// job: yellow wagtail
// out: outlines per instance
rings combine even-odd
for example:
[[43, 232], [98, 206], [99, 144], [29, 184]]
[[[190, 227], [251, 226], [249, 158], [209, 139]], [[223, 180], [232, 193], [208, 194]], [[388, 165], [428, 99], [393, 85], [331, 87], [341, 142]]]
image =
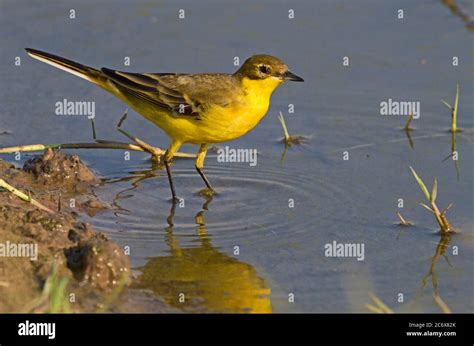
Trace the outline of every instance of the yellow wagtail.
[[171, 160], [182, 144], [187, 143], [200, 145], [195, 164], [196, 169], [210, 191], [214, 191], [203, 171], [204, 161], [209, 144], [232, 140], [244, 135], [255, 127], [267, 112], [273, 91], [285, 81], [303, 81], [303, 79], [289, 71], [287, 65], [278, 58], [268, 55], [255, 55], [246, 60], [240, 69], [233, 74], [214, 73], [210, 74], [148, 73], [130, 73], [103, 68], [99, 70], [44, 52], [27, 48], [27, 53], [34, 58], [85, 79], [110, 92], [163, 130], [170, 137], [171, 142], [164, 156], [164, 161], [173, 198], [177, 199], [170, 169]]

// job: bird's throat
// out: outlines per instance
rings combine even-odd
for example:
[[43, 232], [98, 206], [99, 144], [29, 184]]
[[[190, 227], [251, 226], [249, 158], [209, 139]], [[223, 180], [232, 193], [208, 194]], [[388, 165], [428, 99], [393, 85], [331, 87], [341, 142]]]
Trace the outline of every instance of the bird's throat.
[[270, 77], [265, 79], [252, 79], [245, 77], [241, 81], [244, 91], [250, 96], [257, 96], [268, 99], [272, 96], [273, 91], [281, 85], [283, 80]]

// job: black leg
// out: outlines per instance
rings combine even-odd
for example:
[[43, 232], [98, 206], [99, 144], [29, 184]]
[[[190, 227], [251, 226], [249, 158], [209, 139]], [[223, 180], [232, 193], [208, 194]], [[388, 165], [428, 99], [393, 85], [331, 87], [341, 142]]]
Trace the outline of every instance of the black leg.
[[208, 189], [212, 192], [214, 192], [214, 190], [211, 185], [209, 181], [205, 175], [203, 171], [204, 163], [205, 156], [208, 148], [208, 144], [202, 144], [199, 149], [196, 159], [195, 163], [195, 167], [197, 171], [205, 183]]
[[199, 174], [205, 183], [207, 187], [209, 190], [214, 191], [214, 190], [211, 185], [209, 181], [205, 175], [202, 169], [196, 166], [196, 169]]
[[171, 174], [170, 164], [176, 151], [178, 150], [181, 144], [181, 143], [176, 141], [172, 141], [169, 147], [165, 153], [163, 159], [163, 161], [165, 165], [168, 177], [170, 187], [172, 195], [173, 202], [178, 202], [179, 200], [176, 194], [172, 178], [172, 172]]
[[173, 202], [177, 202], [178, 200], [177, 196], [176, 195], [174, 186], [172, 178], [172, 176], [169, 164], [166, 160], [164, 161], [168, 177], [169, 183], [171, 190], [173, 201]]
[[173, 198], [172, 205], [169, 216], [168, 215], [167, 222], [168, 224], [170, 229], [172, 230], [172, 228], [174, 225], [173, 220], [175, 215], [176, 205], [177, 204], [175, 200]]

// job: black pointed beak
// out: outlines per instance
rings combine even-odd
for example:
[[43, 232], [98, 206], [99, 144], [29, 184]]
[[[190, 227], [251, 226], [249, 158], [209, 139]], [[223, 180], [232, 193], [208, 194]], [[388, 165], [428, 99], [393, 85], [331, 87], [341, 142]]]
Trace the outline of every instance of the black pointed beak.
[[290, 81], [303, 82], [304, 80], [304, 79], [300, 77], [289, 71], [288, 71], [284, 73], [283, 78], [286, 80]]

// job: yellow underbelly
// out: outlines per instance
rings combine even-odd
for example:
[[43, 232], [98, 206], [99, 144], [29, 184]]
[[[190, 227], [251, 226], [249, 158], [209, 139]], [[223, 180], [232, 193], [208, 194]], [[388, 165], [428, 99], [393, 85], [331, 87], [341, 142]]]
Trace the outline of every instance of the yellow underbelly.
[[197, 119], [191, 116], [187, 117], [170, 115], [165, 113], [157, 114], [151, 117], [146, 116], [146, 118], [154, 123], [164, 131], [169, 137], [182, 143], [191, 143], [195, 144], [210, 143], [218, 143], [232, 140], [244, 135], [256, 126], [266, 113], [268, 106], [260, 109], [236, 107], [233, 109], [218, 107], [211, 109], [204, 113]]

